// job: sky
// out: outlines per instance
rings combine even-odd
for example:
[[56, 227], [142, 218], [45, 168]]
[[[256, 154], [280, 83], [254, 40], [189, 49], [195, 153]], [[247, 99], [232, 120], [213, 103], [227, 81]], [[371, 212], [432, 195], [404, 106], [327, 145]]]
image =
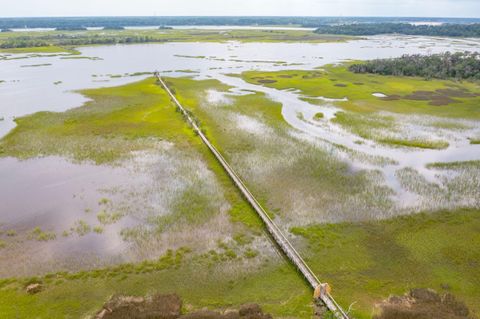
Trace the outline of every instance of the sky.
[[213, 16], [217, 15], [236, 16], [365, 16], [399, 16], [422, 17], [471, 17], [480, 18], [480, 0], [80, 0], [0, 0], [0, 17], [60, 16], [172, 16], [185, 15], [190, 16], [201, 15]]

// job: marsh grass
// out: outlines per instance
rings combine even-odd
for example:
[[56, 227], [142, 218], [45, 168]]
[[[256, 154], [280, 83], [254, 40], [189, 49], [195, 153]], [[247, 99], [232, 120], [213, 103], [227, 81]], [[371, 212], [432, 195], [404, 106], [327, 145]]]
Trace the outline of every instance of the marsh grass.
[[[81, 54], [76, 50], [72, 49], [58, 46], [50, 45], [51, 46], [36, 47], [16, 48], [4, 49], [0, 49], [0, 53], [21, 54], [29, 53], [44, 54], [58, 53], [77, 54]], [[3, 38], [2, 40], [6, 37], [1, 37]]]
[[[248, 82], [277, 89], [295, 89], [301, 92], [303, 100], [313, 104], [325, 104], [324, 97], [332, 99], [331, 103], [342, 109], [332, 121], [351, 133], [378, 143], [390, 146], [429, 149], [443, 149], [448, 148], [451, 140], [465, 139], [467, 134], [471, 134], [478, 129], [472, 120], [480, 118], [479, 109], [476, 107], [480, 101], [480, 86], [478, 82], [461, 82], [438, 80], [431, 81], [418, 78], [359, 74], [348, 72], [348, 63], [341, 65], [328, 65], [317, 70], [300, 70], [265, 72], [259, 71], [250, 71], [242, 73], [242, 78]], [[427, 96], [437, 96], [441, 92], [452, 92], [456, 90], [469, 93], [461, 97], [452, 97], [452, 103], [436, 106]], [[371, 94], [375, 92], [384, 92], [387, 97], [376, 97]], [[424, 94], [425, 98], [417, 98], [419, 94]]]
[[320, 112], [319, 112], [315, 114], [313, 118], [314, 120], [318, 121], [324, 118], [324, 114]]
[[[213, 89], [220, 91], [227, 90], [213, 81], [196, 81], [189, 79], [169, 79], [178, 99], [199, 117], [209, 133], [209, 137], [229, 161], [283, 229], [290, 230], [295, 235], [307, 238], [308, 244], [298, 237], [294, 239], [295, 246], [300, 248], [321, 279], [326, 280], [333, 286], [335, 296], [343, 304], [354, 303], [354, 316], [360, 318], [370, 318], [372, 304], [395, 292], [402, 293], [410, 288], [422, 286], [437, 288], [444, 282], [453, 283], [455, 292], [462, 291], [461, 295], [472, 305], [480, 291], [469, 283], [478, 281], [477, 271], [471, 272], [469, 261], [476, 259], [478, 237], [474, 231], [480, 216], [478, 211], [442, 212], [430, 215], [425, 214], [391, 219], [386, 218], [407, 212], [396, 207], [392, 200], [393, 191], [384, 186], [385, 181], [381, 171], [353, 170], [324, 147], [292, 131], [282, 119], [280, 106], [259, 93], [243, 96], [230, 96], [229, 105], [212, 105], [202, 92]], [[453, 178], [439, 178], [436, 183], [427, 180], [415, 170], [405, 169], [398, 172], [398, 177], [403, 186], [423, 199], [415, 209], [433, 211], [445, 208], [478, 207], [479, 177], [470, 171], [463, 172]], [[367, 137], [372, 137], [371, 129], [390, 130], [395, 127], [392, 117], [371, 113], [366, 114], [344, 111], [338, 117], [345, 123]], [[471, 250], [471, 254], [451, 266], [449, 256], [459, 247]], [[212, 259], [221, 260], [219, 254], [233, 248], [227, 243], [221, 243], [221, 252], [211, 252]], [[440, 256], [436, 257], [423, 247], [423, 239], [428, 239], [428, 245]], [[357, 222], [321, 225], [325, 222], [352, 221]], [[454, 247], [450, 247], [449, 237], [456, 236]], [[243, 257], [247, 259], [251, 252], [248, 248], [243, 251]], [[464, 231], [470, 242], [464, 242], [461, 238]], [[419, 237], [414, 240], [408, 240], [409, 233]], [[456, 282], [456, 277], [460, 272], [462, 278]], [[268, 128], [260, 130], [258, 123]], [[381, 222], [365, 220], [386, 219]], [[418, 143], [414, 146], [425, 146]]]
[[240, 174], [254, 193], [269, 210], [273, 214], [280, 216], [286, 224], [307, 224], [314, 221], [325, 220], [356, 220], [379, 214], [383, 215], [391, 209], [390, 192], [387, 187], [382, 187], [380, 178], [365, 171], [353, 172], [350, 168], [319, 146], [293, 134], [281, 115], [281, 105], [268, 99], [265, 95], [260, 93], [238, 96], [231, 95], [229, 105], [213, 105], [208, 102], [208, 91], [213, 90], [227, 92], [225, 86], [215, 81], [198, 81], [182, 78], [168, 80], [176, 90], [178, 99], [202, 120], [203, 125], [212, 133], [208, 136]]
[[353, 315], [357, 318], [370, 318], [371, 310], [374, 303], [387, 297], [394, 292], [401, 293], [415, 287], [429, 287], [443, 291], [442, 287], [449, 286], [451, 292], [466, 302], [473, 311], [479, 311], [479, 305], [476, 301], [480, 295], [479, 283], [480, 277], [478, 262], [480, 255], [480, 235], [475, 229], [480, 226], [480, 210], [459, 210], [419, 214], [380, 221], [374, 221], [351, 224], [347, 223], [319, 225], [292, 229], [293, 233], [306, 239], [307, 245], [302, 250], [308, 262], [320, 278], [326, 278], [333, 286], [333, 294], [340, 302], [349, 303], [355, 302]]
[[431, 126], [442, 129], [453, 130], [466, 130], [472, 128], [466, 124], [458, 122], [448, 121], [437, 121], [433, 123], [432, 122]]
[[7, 235], [5, 236], [12, 237], [13, 237], [17, 235], [17, 231], [15, 230], [10, 229], [12, 230], [7, 230], [5, 234]]
[[[475, 93], [480, 93], [480, 87], [478, 83], [465, 81], [458, 83], [454, 81], [434, 80], [427, 80], [419, 78], [356, 74], [348, 71], [348, 64], [338, 66], [328, 65], [319, 70], [301, 70], [266, 72], [256, 71], [250, 71], [242, 73], [242, 78], [251, 83], [264, 85], [278, 89], [298, 89], [307, 97], [315, 97], [322, 96], [337, 99], [347, 97], [348, 101], [335, 102], [335, 105], [342, 108], [346, 111], [361, 113], [388, 112], [403, 114], [419, 114], [450, 118], [476, 119], [480, 118], [480, 112], [477, 107], [480, 97], [474, 94], [469, 98], [455, 98], [455, 103], [441, 106], [430, 105], [428, 100], [413, 100], [401, 97], [411, 95], [415, 92], [423, 91], [435, 93], [439, 90], [451, 89], [452, 87], [464, 89], [468, 92]], [[375, 92], [383, 92], [390, 98], [379, 98], [371, 95]], [[266, 83], [258, 82], [267, 77], [272, 78], [276, 82]], [[338, 82], [344, 83], [348, 87], [338, 86]], [[363, 85], [355, 85], [355, 83], [363, 83]], [[315, 103], [315, 99], [309, 102]]]
[[107, 225], [114, 224], [120, 220], [123, 216], [121, 213], [117, 212], [107, 212], [103, 210], [97, 214], [97, 218], [99, 222], [103, 225]]
[[390, 132], [398, 130], [394, 119], [392, 116], [388, 116], [375, 114], [364, 115], [352, 112], [346, 112], [342, 111], [336, 113], [332, 121], [333, 122], [340, 125], [346, 129], [359, 136], [366, 139], [378, 139], [385, 130]]
[[74, 225], [70, 230], [80, 236], [84, 236], [91, 232], [91, 227], [88, 223], [83, 220], [77, 220]]
[[47, 232], [43, 231], [40, 227], [35, 227], [31, 232], [29, 236], [32, 239], [34, 239], [38, 241], [46, 241], [55, 240], [56, 238], [56, 234], [53, 232]]
[[[338, 35], [321, 35], [309, 30], [276, 30], [272, 32], [268, 30], [225, 30], [173, 29], [171, 30], [102, 30], [80, 31], [57, 31], [35, 32], [13, 32], [8, 34], [4, 33], [0, 34], [0, 44], [22, 41], [27, 45], [32, 42], [32, 47], [9, 49], [1, 49], [0, 53], [35, 53], [39, 54], [56, 53], [78, 53], [70, 46], [89, 46], [97, 44], [104, 45], [113, 44], [128, 44], [135, 40], [139, 43], [192, 42], [225, 42], [229, 41], [248, 42], [262, 42], [317, 43], [344, 42], [355, 39], [355, 37]], [[41, 47], [34, 47], [39, 40], [48, 45]]]
[[415, 203], [415, 210], [434, 211], [444, 209], [448, 209], [452, 210], [463, 207], [471, 207], [476, 208], [480, 207], [480, 174], [477, 161], [472, 162], [444, 163], [432, 164], [427, 167], [430, 169], [436, 169], [440, 171], [446, 170], [447, 175], [441, 174], [433, 180], [427, 180], [424, 176], [414, 169], [410, 168], [405, 168], [397, 171], [396, 175], [403, 188], [415, 194], [419, 195]]
[[425, 149], [435, 149], [439, 150], [449, 148], [449, 143], [445, 141], [437, 141], [418, 139], [409, 140], [405, 139], [384, 138], [379, 140], [380, 143], [389, 144], [389, 145], [409, 147]]
[[[239, 193], [223, 170], [185, 122], [180, 113], [176, 112], [165, 92], [157, 84], [154, 78], [149, 79], [118, 87], [82, 91], [91, 101], [84, 106], [61, 113], [43, 112], [17, 119], [18, 127], [0, 142], [3, 151], [0, 156], [14, 156], [22, 158], [51, 155], [65, 156], [78, 161], [93, 161], [98, 164], [122, 166], [137, 176], [145, 176], [145, 180], [133, 180], [129, 187], [113, 191], [109, 196], [124, 197], [117, 203], [106, 197], [100, 199], [98, 204], [102, 208], [96, 217], [102, 225], [114, 224], [123, 216], [132, 215], [140, 224], [123, 230], [121, 235], [139, 250], [132, 254], [140, 258], [151, 257], [166, 250], [169, 245], [193, 244], [207, 249], [218, 236], [225, 236], [232, 230], [258, 234], [262, 227], [261, 222]], [[93, 231], [86, 221], [77, 221], [70, 231], [81, 236]], [[207, 236], [213, 218], [216, 229], [211, 230], [204, 243], [193, 235]], [[238, 222], [249, 227], [232, 226]], [[175, 236], [183, 240], [172, 241]], [[189, 235], [181, 228], [188, 229]]]
[[[177, 292], [192, 309], [226, 309], [253, 301], [260, 304], [266, 311], [278, 317], [282, 316], [301, 318], [311, 318], [311, 291], [298, 277], [294, 270], [282, 259], [261, 263], [254, 273], [245, 270], [242, 259], [217, 260], [217, 262], [206, 265], [204, 257], [193, 255], [187, 247], [175, 250], [168, 251], [157, 259], [135, 264], [126, 264], [118, 266], [74, 273], [60, 272], [38, 277], [0, 280], [0, 296], [3, 301], [0, 306], [3, 315], [8, 316], [30, 317], [33, 308], [37, 317], [62, 318], [67, 316], [82, 317], [93, 315], [113, 294], [120, 291], [132, 295], [144, 295], [154, 292], [166, 293]], [[41, 282], [44, 287], [42, 293], [32, 296], [26, 294], [23, 289], [28, 282]], [[236, 270], [233, 274], [230, 269], [233, 265]], [[63, 299], [62, 303], [58, 303], [59, 298]]]
[[[190, 144], [193, 136], [181, 119], [170, 107], [170, 102], [163, 91], [155, 83], [155, 79], [148, 79], [140, 82], [120, 87], [81, 91], [85, 95], [93, 100], [84, 106], [62, 113], [40, 112], [32, 115], [16, 119], [17, 127], [0, 142], [0, 146], [3, 151], [0, 155], [27, 158], [35, 157], [39, 154], [67, 156], [79, 161], [86, 160], [94, 160], [97, 164], [104, 163], [110, 163], [129, 156], [131, 152], [152, 148], [161, 139], [178, 140], [180, 145]], [[180, 140], [180, 135], [188, 138]]]
[[448, 170], [469, 169], [476, 169], [480, 168], [480, 161], [476, 160], [478, 161], [449, 162], [445, 163], [431, 163], [427, 165], [427, 168], [432, 169]]

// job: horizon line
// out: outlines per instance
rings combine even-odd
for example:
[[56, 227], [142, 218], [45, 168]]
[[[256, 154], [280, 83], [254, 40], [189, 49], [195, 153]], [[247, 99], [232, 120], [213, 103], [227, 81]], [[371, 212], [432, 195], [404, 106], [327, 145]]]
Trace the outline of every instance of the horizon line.
[[35, 18], [108, 18], [394, 18], [417, 19], [425, 18], [428, 19], [480, 19], [480, 16], [476, 17], [460, 16], [413, 16], [375, 15], [344, 16], [332, 15], [279, 15], [98, 15], [100, 16], [92, 15], [66, 16], [57, 15], [51, 16], [0, 16], [0, 19], [12, 19]]

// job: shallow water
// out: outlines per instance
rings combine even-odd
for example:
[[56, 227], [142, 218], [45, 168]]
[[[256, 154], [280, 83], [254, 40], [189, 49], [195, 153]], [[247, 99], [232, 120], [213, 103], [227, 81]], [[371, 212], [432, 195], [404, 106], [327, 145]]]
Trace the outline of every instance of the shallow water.
[[[232, 86], [231, 94], [245, 94], [245, 90], [265, 92], [270, 98], [283, 104], [282, 114], [290, 125], [312, 138], [328, 145], [341, 145], [360, 153], [384, 157], [397, 162], [395, 164], [381, 165], [362, 162], [343, 154], [353, 168], [382, 170], [387, 184], [396, 191], [396, 202], [403, 207], [414, 206], [418, 197], [403, 189], [396, 175], [397, 171], [405, 167], [414, 167], [429, 181], [437, 182], [442, 173], [424, 168], [426, 163], [480, 159], [480, 145], [470, 145], [464, 136], [458, 134], [447, 150], [415, 150], [382, 146], [354, 135], [329, 122], [338, 110], [328, 97], [319, 98], [326, 104], [319, 106], [303, 101], [299, 92], [292, 90], [281, 91], [247, 83], [227, 74], [253, 70], [310, 69], [331, 63], [336, 63], [349, 59], [366, 59], [398, 56], [407, 53], [432, 53], [448, 51], [480, 50], [479, 40], [444, 39], [398, 36], [379, 36], [367, 39], [342, 43], [308, 44], [266, 43], [182, 43], [103, 46], [79, 48], [84, 56], [100, 58], [96, 60], [80, 59], [64, 59], [60, 56], [31, 57], [24, 59], [0, 61], [0, 90], [0, 116], [6, 119], [0, 122], [0, 136], [7, 134], [15, 125], [14, 118], [39, 111], [63, 111], [83, 104], [87, 99], [74, 90], [119, 85], [136, 81], [149, 75], [128, 76], [132, 73], [158, 70], [166, 76], [190, 76], [201, 79], [214, 78]], [[73, 164], [63, 159], [50, 157], [24, 161], [8, 158], [0, 159], [0, 226], [2, 230], [14, 229], [21, 233], [27, 233], [36, 226], [59, 234], [81, 218], [94, 226], [99, 208], [98, 203], [105, 190], [125, 185], [128, 190], [133, 179], [149, 179], [124, 169], [86, 164]], [[24, 273], [37, 265], [29, 264], [32, 259], [39, 263], [54, 260], [66, 260], [65, 256], [82, 256], [89, 251], [89, 256], [53, 268], [93, 265], [128, 260], [127, 247], [118, 234], [121, 228], [139, 222], [130, 217], [106, 228], [103, 234], [90, 233], [84, 236], [72, 236], [49, 242], [24, 241], [19, 249], [9, 250], [0, 257], [0, 276], [14, 272], [11, 259], [25, 264]], [[221, 92], [209, 91], [207, 98], [212, 104], [229, 104], [231, 97]], [[259, 123], [252, 123], [241, 117], [236, 117], [245, 130], [260, 131], [266, 129]], [[317, 111], [326, 115], [321, 123], [312, 120]], [[38, 64], [52, 65], [26, 68], [21, 66]], [[86, 209], [92, 209], [93, 213], [85, 213]], [[115, 200], [115, 195], [109, 194], [110, 199]], [[29, 57], [25, 54], [12, 57]]]
[[[82, 105], [86, 100], [82, 95], [72, 92], [80, 89], [119, 85], [137, 80], [142, 77], [129, 77], [111, 78], [110, 75], [122, 75], [129, 73], [159, 70], [167, 75], [188, 75], [177, 70], [191, 70], [199, 72], [200, 78], [211, 77], [216, 78], [219, 73], [238, 73], [249, 70], [309, 69], [350, 59], [366, 59], [397, 56], [407, 53], [421, 53], [480, 49], [479, 43], [472, 40], [457, 40], [414, 37], [385, 36], [344, 43], [304, 44], [274, 43], [190, 43], [144, 44], [88, 47], [80, 48], [83, 56], [100, 58], [102, 60], [74, 59], [65, 59], [61, 56], [34, 57], [26, 59], [0, 61], [0, 80], [6, 81], [0, 84], [0, 117], [4, 117], [5, 121], [0, 121], [0, 136], [4, 135], [14, 127], [13, 118], [43, 110], [60, 111]], [[21, 66], [51, 64], [53, 65], [26, 68]], [[478, 46], [472, 47], [472, 43]]]
[[[136, 224], [135, 220], [126, 216], [114, 224], [103, 227], [103, 234], [98, 234], [91, 231], [84, 235], [69, 231], [80, 219], [92, 227], [96, 225], [101, 226], [97, 219], [97, 213], [106, 208], [98, 202], [107, 195], [110, 203], [121, 199], [118, 195], [106, 194], [105, 190], [121, 187], [127, 187], [135, 177], [125, 169], [84, 163], [74, 164], [64, 159], [56, 157], [49, 157], [21, 161], [11, 158], [0, 159], [0, 201], [1, 205], [0, 230], [4, 232], [15, 230], [16, 236], [7, 239], [9, 247], [2, 250], [0, 258], [0, 276], [32, 272], [32, 269], [38, 268], [47, 271], [51, 269], [48, 263], [54, 261], [60, 264], [54, 269], [74, 269], [94, 260], [98, 263], [106, 260], [129, 258], [121, 255], [126, 251], [128, 244], [121, 239], [120, 229]], [[56, 234], [57, 240], [39, 241], [30, 237], [35, 227], [40, 227], [42, 231]], [[61, 236], [64, 231], [70, 232], [68, 236]], [[13, 259], [19, 263], [12, 263]]]
[[[270, 97], [284, 104], [283, 115], [289, 124], [307, 133], [363, 153], [392, 158], [399, 162], [399, 167], [413, 166], [427, 174], [424, 165], [429, 162], [479, 159], [480, 146], [468, 144], [467, 140], [454, 141], [447, 150], [409, 150], [380, 146], [373, 142], [356, 137], [334, 125], [318, 125], [310, 120], [316, 112], [323, 111], [326, 120], [331, 119], [337, 110], [331, 105], [319, 107], [300, 100], [297, 91], [280, 91], [246, 83], [241, 80], [223, 76], [229, 73], [240, 73], [247, 70], [309, 69], [350, 59], [364, 59], [394, 57], [409, 53], [433, 53], [449, 51], [480, 50], [480, 41], [471, 39], [450, 39], [404, 36], [376, 36], [369, 39], [339, 43], [305, 44], [273, 43], [189, 43], [145, 44], [89, 47], [79, 49], [84, 56], [100, 58], [96, 60], [63, 59], [59, 56], [32, 58], [21, 60], [0, 61], [1, 71], [0, 80], [5, 80], [0, 85], [1, 106], [0, 115], [5, 120], [0, 122], [0, 136], [5, 134], [14, 127], [13, 118], [42, 110], [61, 111], [83, 104], [86, 100], [83, 96], [73, 92], [80, 89], [119, 85], [137, 80], [147, 75], [133, 77], [124, 75], [131, 73], [158, 70], [167, 76], [189, 75], [198, 78], [216, 78], [235, 87], [237, 92], [246, 89], [266, 92]], [[53, 65], [22, 69], [23, 65], [48, 64]], [[211, 101], [221, 98], [210, 92]], [[387, 168], [383, 168], [387, 176], [394, 176]], [[307, 121], [298, 118], [299, 111]], [[324, 102], [334, 102], [325, 97]], [[181, 70], [196, 73], [185, 73]], [[362, 144], [354, 143], [360, 140]]]

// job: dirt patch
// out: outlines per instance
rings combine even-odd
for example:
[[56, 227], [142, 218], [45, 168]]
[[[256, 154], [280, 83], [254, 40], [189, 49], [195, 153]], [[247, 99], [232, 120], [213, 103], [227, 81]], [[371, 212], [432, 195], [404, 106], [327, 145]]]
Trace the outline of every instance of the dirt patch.
[[182, 302], [179, 296], [175, 294], [167, 295], [161, 295], [157, 294], [150, 297], [118, 296], [113, 296], [96, 315], [95, 319], [142, 319], [173, 319], [178, 318], [181, 314]]
[[[413, 100], [426, 101], [430, 101], [429, 105], [434, 105], [438, 106], [445, 105], [456, 102], [453, 98], [452, 100], [449, 95], [442, 94], [437, 91], [416, 91], [411, 94], [405, 96], [404, 98], [406, 99]], [[451, 89], [446, 89], [449, 90]]]
[[218, 311], [204, 310], [197, 311], [186, 314], [181, 314], [182, 304], [182, 300], [176, 294], [164, 295], [158, 294], [150, 297], [116, 296], [112, 297], [95, 316], [95, 319], [190, 319], [272, 319], [271, 315], [264, 313], [259, 305], [255, 304], [248, 304], [241, 306], [239, 310], [227, 310], [220, 312]]
[[256, 82], [264, 84], [276, 83], [278, 81], [274, 80], [264, 79], [263, 80], [259, 80]]
[[352, 84], [360, 86], [365, 84], [362, 82], [355, 82]]
[[478, 93], [473, 93], [464, 88], [459, 88], [461, 89], [437, 89], [436, 92], [440, 94], [452, 97], [465, 98], [471, 98], [480, 96], [480, 94]]
[[346, 84], [338, 83], [339, 84], [335, 84], [334, 86], [339, 87], [347, 87], [347, 85]]
[[373, 316], [374, 319], [469, 319], [474, 317], [470, 315], [469, 310], [463, 302], [456, 300], [452, 294], [448, 293], [441, 295], [430, 289], [417, 288], [412, 290], [403, 296], [391, 296], [386, 300], [376, 306], [379, 314]]
[[401, 98], [401, 96], [399, 95], [391, 95], [389, 96], [380, 98], [383, 100], [388, 101], [400, 100]]
[[416, 91], [408, 95], [403, 96], [395, 95], [390, 96], [382, 99], [389, 101], [403, 99], [413, 100], [420, 101], [429, 101], [429, 105], [440, 106], [449, 105], [449, 104], [459, 102], [453, 98], [472, 98], [480, 96], [478, 93], [473, 93], [469, 91], [464, 88], [448, 88], [444, 89], [438, 89], [434, 91]]
[[318, 72], [312, 72], [302, 76], [303, 79], [310, 79], [319, 78], [323, 76], [322, 73]]
[[293, 78], [293, 75], [279, 75], [276, 77], [281, 78]]

